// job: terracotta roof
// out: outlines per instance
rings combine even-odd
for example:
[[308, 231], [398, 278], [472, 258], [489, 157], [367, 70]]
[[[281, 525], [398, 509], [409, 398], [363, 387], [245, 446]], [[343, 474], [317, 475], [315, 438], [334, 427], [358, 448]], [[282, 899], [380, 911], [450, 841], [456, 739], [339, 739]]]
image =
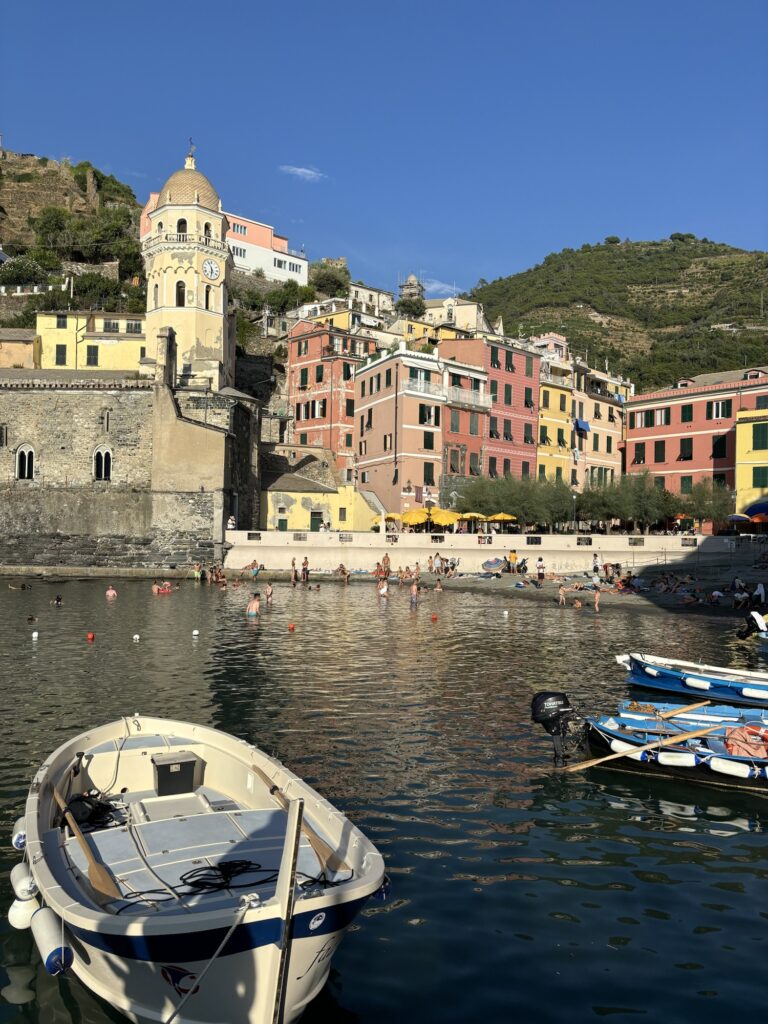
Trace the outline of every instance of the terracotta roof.
[[0, 342], [6, 341], [25, 342], [31, 343], [37, 335], [35, 329], [13, 328], [0, 328]]

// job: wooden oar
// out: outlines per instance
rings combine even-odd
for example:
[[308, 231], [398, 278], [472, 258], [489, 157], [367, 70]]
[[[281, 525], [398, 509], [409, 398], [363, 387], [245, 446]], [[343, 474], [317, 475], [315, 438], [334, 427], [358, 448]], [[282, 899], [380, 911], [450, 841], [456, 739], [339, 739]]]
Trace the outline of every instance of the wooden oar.
[[112, 874], [106, 866], [98, 862], [92, 849], [56, 787], [52, 784], [53, 794], [56, 802], [61, 810], [68, 825], [82, 849], [88, 863], [88, 878], [93, 889], [112, 900], [122, 899], [122, 893]]
[[665, 739], [658, 739], [644, 745], [632, 748], [625, 751], [615, 752], [605, 756], [565, 767], [564, 771], [569, 772], [580, 771], [609, 761], [645, 751], [673, 745], [709, 734], [722, 727], [722, 722], [715, 726], [683, 733], [677, 733]]
[[[301, 830], [306, 834], [309, 843], [323, 867], [335, 872], [351, 870], [349, 866], [309, 824], [302, 818]], [[252, 763], [251, 768], [260, 778], [267, 787], [271, 794], [277, 798], [284, 810], [288, 810], [290, 802], [276, 784], [256, 765]]]
[[664, 712], [657, 716], [662, 719], [668, 719], [679, 715], [688, 713], [710, 705], [712, 701], [706, 700], [689, 705], [684, 706]]

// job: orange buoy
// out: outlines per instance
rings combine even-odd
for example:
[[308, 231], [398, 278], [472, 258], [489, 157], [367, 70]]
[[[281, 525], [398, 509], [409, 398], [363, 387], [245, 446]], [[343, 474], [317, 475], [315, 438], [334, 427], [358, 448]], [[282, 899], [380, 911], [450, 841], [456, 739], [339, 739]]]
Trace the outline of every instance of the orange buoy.
[[438, 621], [438, 617], [437, 614], [433, 613], [431, 617], [432, 622], [436, 622]]
[[295, 626], [293, 623], [289, 623], [288, 628], [288, 629], [290, 632], [294, 632], [295, 628]]
[[92, 632], [88, 632], [86, 636], [87, 641], [90, 642], [94, 642], [95, 640], [95, 634]]

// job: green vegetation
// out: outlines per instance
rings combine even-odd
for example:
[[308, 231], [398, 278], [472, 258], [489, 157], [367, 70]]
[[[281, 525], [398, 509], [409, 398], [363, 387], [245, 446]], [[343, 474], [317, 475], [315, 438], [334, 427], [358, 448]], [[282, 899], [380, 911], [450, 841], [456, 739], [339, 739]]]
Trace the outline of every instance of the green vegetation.
[[315, 289], [311, 285], [303, 286], [299, 285], [295, 280], [289, 280], [280, 286], [274, 287], [266, 291], [239, 285], [234, 285], [232, 291], [233, 298], [237, 301], [242, 309], [260, 313], [266, 308], [273, 314], [282, 314], [305, 303], [315, 301], [316, 297]]
[[143, 265], [132, 211], [127, 206], [109, 206], [89, 215], [76, 214], [60, 207], [44, 207], [32, 221], [35, 237], [34, 251], [42, 262], [44, 253], [49, 253], [47, 259], [59, 262], [63, 259], [92, 263], [120, 260], [120, 275], [125, 278], [143, 274]]
[[422, 317], [426, 311], [426, 307], [423, 299], [417, 298], [400, 298], [395, 304], [395, 309], [403, 316], [418, 319]]
[[0, 285], [31, 285], [42, 284], [46, 279], [46, 274], [40, 264], [28, 256], [19, 255], [8, 260], [0, 266]]
[[[764, 316], [764, 291], [768, 289], [768, 253], [745, 251], [683, 233], [675, 233], [661, 242], [620, 242], [617, 236], [608, 236], [603, 244], [582, 246], [580, 250], [564, 249], [527, 271], [489, 283], [480, 281], [469, 297], [482, 302], [490, 319], [502, 315], [510, 332], [516, 327], [525, 335], [555, 330], [566, 335], [574, 351], [587, 354], [594, 366], [608, 359], [613, 370], [632, 377], [641, 391], [669, 383], [684, 375], [768, 362], [768, 321]], [[730, 324], [726, 331], [711, 328], [718, 324]]]
[[616, 520], [647, 531], [653, 523], [663, 523], [678, 513], [686, 514], [700, 522], [706, 520], [722, 522], [732, 510], [733, 502], [727, 489], [707, 481], [696, 484], [689, 496], [677, 496], [657, 486], [649, 473], [626, 475], [614, 483], [603, 487], [586, 488], [573, 502], [574, 493], [561, 481], [540, 481], [535, 479], [506, 477], [499, 479], [478, 478], [465, 485], [457, 505], [460, 511], [475, 511], [488, 515], [504, 512], [515, 515], [521, 525], [540, 524], [552, 530], [556, 525], [574, 521], [574, 513], [579, 521], [595, 524]]
[[92, 172], [95, 186], [103, 204], [116, 203], [125, 204], [129, 206], [137, 206], [136, 196], [131, 188], [117, 179], [112, 175], [106, 175], [95, 167], [88, 161], [83, 161], [72, 167], [72, 174], [79, 188], [85, 193], [87, 189], [87, 177], [88, 171]]
[[98, 273], [88, 273], [74, 277], [72, 298], [69, 289], [63, 291], [59, 288], [29, 297], [21, 313], [0, 321], [0, 326], [34, 328], [36, 324], [36, 313], [42, 311], [66, 310], [72, 308], [84, 310], [100, 308], [115, 312], [142, 313], [146, 311], [146, 288], [142, 286], [135, 286], [109, 279]]
[[320, 262], [310, 264], [309, 277], [309, 283], [320, 293], [329, 297], [345, 297], [349, 294], [350, 280], [350, 274], [348, 268], [334, 266]]

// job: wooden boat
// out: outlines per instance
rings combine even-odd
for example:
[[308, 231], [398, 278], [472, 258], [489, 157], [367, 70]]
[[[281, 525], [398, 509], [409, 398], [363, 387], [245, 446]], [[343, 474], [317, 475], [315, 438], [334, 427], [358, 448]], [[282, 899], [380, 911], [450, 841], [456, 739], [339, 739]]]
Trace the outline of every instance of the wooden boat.
[[688, 697], [706, 697], [714, 701], [768, 708], [768, 673], [743, 671], [735, 669], [632, 653], [617, 656], [616, 661], [628, 670], [630, 684], [645, 688]]
[[[768, 716], [760, 709], [738, 709], [727, 706], [693, 706], [623, 701], [615, 714], [579, 717], [564, 694], [536, 694], [532, 710], [533, 716], [554, 738], [558, 735], [569, 737], [564, 750], [555, 745], [556, 761], [561, 767], [568, 761], [567, 771], [591, 767], [594, 758], [596, 767], [680, 780], [768, 795]], [[549, 710], [540, 698], [549, 698]]]
[[16, 922], [28, 917], [45, 965], [54, 975], [70, 968], [85, 985], [133, 1021], [252, 1024], [295, 1021], [325, 983], [334, 953], [348, 926], [384, 881], [383, 859], [372, 844], [346, 817], [289, 770], [257, 748], [213, 728], [138, 715], [90, 730], [61, 745], [35, 773], [23, 815], [14, 832], [14, 846], [26, 844], [24, 864], [15, 867]]

